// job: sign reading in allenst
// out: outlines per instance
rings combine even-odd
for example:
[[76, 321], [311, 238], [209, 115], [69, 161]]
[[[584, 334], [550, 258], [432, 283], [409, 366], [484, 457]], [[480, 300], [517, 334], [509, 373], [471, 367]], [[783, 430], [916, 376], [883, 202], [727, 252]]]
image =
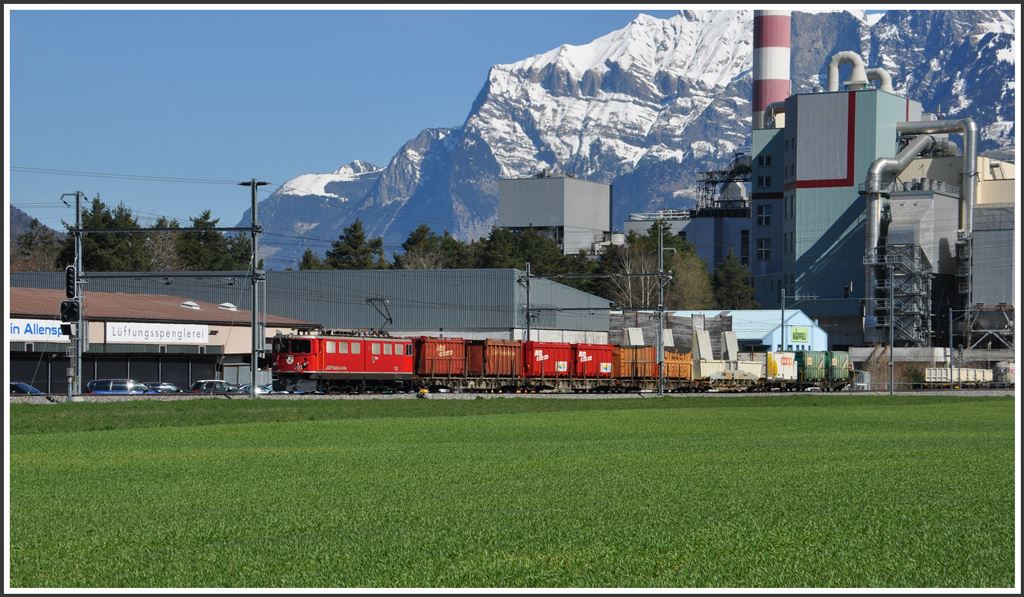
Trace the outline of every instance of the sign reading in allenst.
[[181, 324], [135, 323], [107, 322], [106, 327], [106, 343], [177, 344], [207, 344], [209, 339], [209, 325]]
[[61, 321], [51, 320], [19, 319], [10, 318], [8, 340], [22, 342], [61, 342], [66, 343], [70, 341], [68, 335], [62, 335], [60, 327]]

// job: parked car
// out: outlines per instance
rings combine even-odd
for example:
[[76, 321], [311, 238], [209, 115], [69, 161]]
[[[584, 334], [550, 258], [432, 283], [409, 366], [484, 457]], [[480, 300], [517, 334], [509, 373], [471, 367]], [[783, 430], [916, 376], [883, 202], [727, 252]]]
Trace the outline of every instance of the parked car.
[[191, 385], [190, 392], [194, 393], [215, 394], [222, 394], [237, 393], [237, 387], [223, 380], [198, 380]]
[[[274, 391], [271, 384], [261, 384], [256, 386], [256, 394], [278, 394], [285, 393], [287, 392]], [[245, 394], [250, 393], [250, 384], [244, 384], [237, 387], [237, 392]]]
[[148, 388], [148, 393], [183, 393], [186, 391], [171, 383], [167, 382], [143, 382]]
[[93, 394], [146, 394], [149, 388], [144, 384], [135, 380], [129, 379], [98, 379], [87, 382], [86, 389], [86, 393]]
[[25, 382], [9, 382], [9, 390], [10, 394], [44, 394], [44, 392]]

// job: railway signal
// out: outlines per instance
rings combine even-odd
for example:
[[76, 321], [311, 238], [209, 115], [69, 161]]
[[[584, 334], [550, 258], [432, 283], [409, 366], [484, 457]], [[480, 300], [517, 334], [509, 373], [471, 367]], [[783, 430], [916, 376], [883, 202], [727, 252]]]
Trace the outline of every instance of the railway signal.
[[62, 322], [67, 323], [77, 323], [80, 315], [80, 304], [78, 300], [72, 299], [63, 301], [60, 306], [60, 317]]
[[66, 267], [66, 297], [69, 299], [74, 299], [77, 295], [77, 272], [74, 265], [70, 265]]

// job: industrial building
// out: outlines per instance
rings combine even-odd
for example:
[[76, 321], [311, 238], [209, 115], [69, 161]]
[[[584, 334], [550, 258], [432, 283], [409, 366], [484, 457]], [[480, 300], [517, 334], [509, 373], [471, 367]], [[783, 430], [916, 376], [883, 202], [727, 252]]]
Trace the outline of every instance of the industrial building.
[[655, 221], [662, 221], [666, 223], [670, 232], [678, 235], [693, 245], [697, 254], [705, 263], [711, 274], [730, 252], [744, 265], [750, 266], [751, 203], [747, 188], [751, 174], [751, 163], [749, 154], [739, 153], [725, 169], [698, 173], [697, 194], [697, 207], [687, 210], [663, 210], [658, 212], [632, 214], [624, 224], [624, 232], [629, 233], [646, 234]]
[[[948, 339], [946, 316], [951, 310], [973, 309], [989, 295], [984, 278], [975, 278], [972, 254], [975, 213], [980, 205], [1003, 204], [1013, 183], [1013, 166], [977, 157], [975, 125], [970, 119], [943, 121], [923, 112], [919, 101], [897, 95], [884, 68], [868, 68], [857, 53], [846, 51], [831, 56], [826, 92], [765, 97], [762, 116], [753, 129], [753, 211], [773, 210], [782, 227], [755, 227], [753, 241], [758, 252], [753, 271], [755, 296], [762, 305], [777, 303], [781, 294], [813, 298], [804, 309], [837, 331], [835, 344], [890, 344], [926, 347]], [[1006, 278], [1013, 278], [1012, 240], [990, 264]], [[963, 135], [963, 152], [947, 138], [950, 132]], [[850, 65], [849, 79], [841, 84], [839, 73], [842, 65]], [[770, 26], [784, 27], [788, 40], [788, 21], [778, 16]], [[980, 244], [991, 248], [995, 237], [990, 236]], [[762, 57], [778, 60], [781, 54], [762, 53]], [[1012, 233], [1012, 219], [1002, 225]]]
[[[489, 338], [515, 340], [526, 338], [528, 328], [531, 340], [600, 343], [608, 341], [608, 301], [561, 284], [532, 276], [515, 269], [467, 269], [463, 270], [327, 270], [271, 271], [266, 273], [265, 296], [260, 300], [268, 314], [303, 321], [326, 328], [360, 330], [383, 330], [395, 335], [455, 336], [474, 339]], [[246, 278], [210, 277], [215, 272], [197, 272], [197, 277], [151, 278], [126, 274], [89, 280], [84, 303], [90, 305], [92, 292], [167, 294], [215, 304], [228, 302], [246, 309], [251, 301]], [[11, 273], [12, 287], [64, 289], [64, 273]]]
[[517, 231], [533, 229], [557, 242], [566, 256], [582, 253], [595, 256], [608, 243], [622, 244], [624, 239], [621, 234], [613, 238], [611, 220], [612, 189], [610, 185], [543, 170], [538, 176], [499, 180], [499, 197], [496, 227]]

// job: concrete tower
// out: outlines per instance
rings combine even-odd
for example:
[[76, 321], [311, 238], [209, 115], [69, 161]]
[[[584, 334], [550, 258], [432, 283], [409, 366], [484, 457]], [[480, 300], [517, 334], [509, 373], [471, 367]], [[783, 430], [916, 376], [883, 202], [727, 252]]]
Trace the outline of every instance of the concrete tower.
[[791, 87], [790, 78], [791, 18], [789, 11], [765, 10], [754, 10], [753, 84], [753, 129], [764, 128], [764, 110], [770, 103], [784, 101], [790, 94]]

